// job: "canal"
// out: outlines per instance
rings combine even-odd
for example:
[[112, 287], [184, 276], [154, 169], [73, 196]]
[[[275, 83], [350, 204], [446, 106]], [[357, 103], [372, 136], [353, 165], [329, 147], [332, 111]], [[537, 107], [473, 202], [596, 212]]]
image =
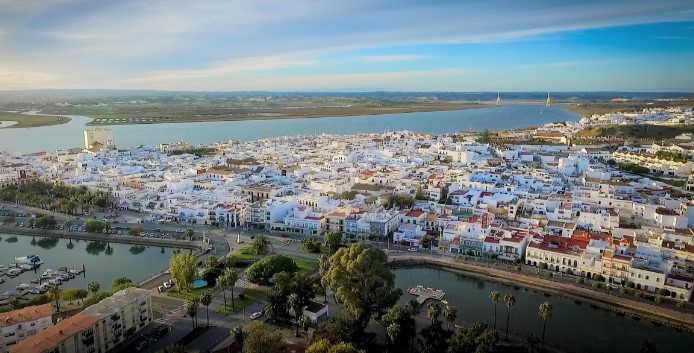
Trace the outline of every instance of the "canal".
[[14, 278], [3, 276], [6, 282], [0, 285], [0, 293], [10, 290], [14, 290], [18, 283], [28, 283], [47, 269], [57, 270], [61, 267], [70, 267], [81, 268], [84, 263], [86, 273], [64, 283], [61, 288], [80, 288], [87, 289], [87, 284], [92, 281], [100, 282], [101, 290], [110, 291], [112, 280], [118, 277], [125, 276], [136, 282], [146, 279], [153, 274], [168, 269], [169, 259], [175, 249], [157, 246], [143, 246], [127, 244], [98, 242], [92, 241], [37, 237], [17, 235], [0, 234], [0, 264], [13, 264], [15, 257], [31, 255], [38, 255], [43, 262], [37, 273], [29, 270]]
[[497, 328], [504, 329], [507, 310], [503, 303], [503, 296], [508, 293], [515, 295], [516, 303], [511, 310], [509, 330], [526, 336], [532, 334], [542, 336], [542, 320], [537, 313], [539, 305], [547, 300], [553, 307], [552, 315], [547, 321], [546, 342], [570, 352], [621, 353], [638, 352], [645, 337], [655, 342], [659, 352], [674, 353], [694, 351], [694, 334], [687, 332], [681, 332], [667, 326], [655, 326], [650, 320], [644, 319], [637, 321], [630, 316], [619, 316], [615, 313], [592, 307], [586, 303], [579, 304], [571, 299], [555, 296], [547, 297], [542, 293], [470, 277], [444, 270], [428, 268], [394, 269], [396, 277], [395, 283], [405, 292], [400, 301], [404, 303], [415, 297], [406, 293], [406, 289], [418, 285], [443, 290], [446, 294], [445, 299], [458, 308], [458, 317], [466, 322], [486, 321], [490, 327], [493, 325], [494, 307], [489, 298], [489, 292], [499, 291], [501, 299], [497, 308]]

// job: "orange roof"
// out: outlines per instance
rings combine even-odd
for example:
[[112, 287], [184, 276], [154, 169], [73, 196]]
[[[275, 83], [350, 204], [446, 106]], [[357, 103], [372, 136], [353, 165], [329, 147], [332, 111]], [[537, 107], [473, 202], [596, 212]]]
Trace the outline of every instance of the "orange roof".
[[409, 217], [418, 217], [425, 213], [424, 211], [418, 210], [411, 210], [404, 216]]
[[18, 344], [10, 348], [9, 353], [42, 353], [60, 345], [63, 342], [81, 332], [92, 327], [99, 321], [99, 317], [79, 313], [71, 317], [63, 320], [51, 327], [18, 343]]
[[45, 304], [36, 306], [31, 306], [21, 309], [15, 310], [3, 313], [0, 313], [0, 327], [8, 326], [13, 325], [20, 323], [37, 320], [37, 319], [45, 317], [50, 317], [52, 314], [52, 309], [51, 304]]

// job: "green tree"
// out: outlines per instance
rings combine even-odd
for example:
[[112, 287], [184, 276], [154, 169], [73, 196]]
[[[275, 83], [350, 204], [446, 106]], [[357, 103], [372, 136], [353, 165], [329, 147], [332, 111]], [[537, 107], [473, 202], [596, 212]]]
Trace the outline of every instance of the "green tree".
[[112, 285], [111, 290], [114, 293], [126, 288], [134, 286], [132, 280], [126, 277], [118, 277], [112, 281]]
[[102, 300], [111, 296], [111, 292], [99, 292], [91, 296], [84, 301], [84, 307], [88, 307], [102, 301]]
[[191, 228], [187, 228], [185, 232], [185, 236], [192, 242], [193, 238], [195, 235], [195, 233], [193, 229]]
[[318, 256], [318, 269], [324, 296], [324, 303], [327, 303], [327, 285], [323, 284], [322, 278], [329, 272], [330, 266], [330, 256], [326, 255], [327, 254], [323, 254]]
[[100, 289], [100, 285], [99, 283], [95, 281], [92, 281], [88, 283], [88, 289], [94, 296]]
[[544, 351], [545, 334], [546, 328], [546, 323], [547, 319], [551, 316], [552, 311], [552, 307], [550, 303], [548, 302], [543, 302], [539, 307], [538, 315], [543, 319], [543, 328], [541, 344], [541, 349], [543, 353]]
[[305, 315], [302, 315], [299, 317], [298, 324], [304, 332], [308, 340], [308, 337], [307, 337], [309, 326], [310, 328], [311, 321], [309, 317]]
[[338, 232], [330, 232], [324, 236], [324, 245], [328, 250], [328, 254], [333, 254], [339, 248], [341, 240], [342, 240], [342, 235]]
[[235, 326], [231, 331], [230, 333], [233, 340], [239, 347], [239, 352], [243, 352], [244, 341], [245, 337], [245, 333], [242, 328], [242, 327], [238, 326]]
[[457, 316], [457, 309], [456, 307], [449, 304], [446, 304], [442, 312], [443, 316], [448, 322], [448, 329], [450, 329], [450, 324], [456, 320]]
[[208, 269], [216, 268], [218, 264], [219, 261], [216, 256], [212, 255], [205, 257], [205, 268]]
[[496, 330], [497, 322], [497, 305], [499, 301], [500, 297], [500, 296], [499, 292], [493, 291], [489, 294], [490, 301], [491, 300], [494, 305], [494, 324], [493, 329]]
[[197, 328], [197, 314], [200, 304], [199, 298], [192, 298], [187, 301], [185, 306], [186, 314], [191, 317], [194, 329]]
[[363, 353], [363, 351], [358, 350], [350, 344], [343, 342], [336, 343], [332, 343], [328, 340], [324, 339], [312, 343], [306, 350], [305, 353]]
[[320, 244], [315, 238], [311, 237], [308, 237], [301, 240], [300, 250], [303, 252], [310, 253], [316, 253], [320, 252]]
[[381, 250], [375, 248], [368, 244], [356, 243], [348, 247], [339, 249], [330, 259], [330, 270], [322, 279], [322, 285], [329, 285], [335, 292], [337, 300], [342, 303], [359, 323], [360, 330], [362, 331], [374, 313], [382, 312], [394, 304], [401, 294], [401, 290], [394, 285], [394, 276], [387, 266], [387, 255]]
[[251, 247], [255, 255], [263, 255], [268, 253], [268, 250], [270, 245], [269, 241], [263, 234], [256, 236], [256, 237], [253, 242]]
[[515, 297], [514, 296], [510, 294], [506, 294], [504, 297], [504, 302], [507, 307], [507, 319], [506, 328], [505, 339], [508, 340], [509, 325], [510, 319], [510, 312], [513, 305], [515, 305], [516, 301]]
[[297, 293], [293, 293], [288, 296], [287, 300], [287, 304], [290, 309], [294, 312], [294, 317], [296, 325], [296, 330], [295, 337], [299, 337], [299, 324], [298, 319], [302, 312], [302, 307], [301, 302], [299, 297]]
[[140, 226], [133, 226], [135, 227], [131, 227], [128, 231], [129, 235], [134, 236], [138, 236], [142, 233], [144, 232], [144, 228]]
[[209, 327], [209, 305], [211, 304], [212, 300], [212, 296], [209, 291], [204, 291], [200, 296], [199, 300], [201, 305], [203, 305], [206, 307], [206, 311], [207, 327]]
[[21, 303], [20, 303], [18, 298], [12, 298], [10, 301], [10, 309], [12, 310], [16, 310], [21, 308], [22, 307]]
[[68, 301], [71, 305], [74, 300], [83, 299], [87, 297], [88, 293], [87, 291], [82, 289], [73, 288], [71, 289], [67, 289], [62, 292], [61, 299], [65, 301]]
[[196, 260], [194, 254], [188, 254], [180, 253], [172, 256], [170, 260], [170, 273], [176, 286], [178, 292], [185, 292], [189, 291], [191, 285], [194, 280], [196, 269]]
[[486, 129], [480, 133], [478, 138], [477, 141], [481, 143], [490, 143], [492, 139], [492, 133], [487, 129]]
[[55, 305], [57, 313], [58, 312], [60, 312], [60, 307], [59, 303], [61, 296], [62, 290], [56, 286], [50, 288], [47, 293], [48, 293], [48, 297], [55, 301]]
[[450, 334], [448, 331], [443, 328], [440, 322], [436, 322], [431, 327], [422, 329], [420, 336], [422, 337], [418, 341], [417, 350], [421, 353], [434, 353], [446, 351]]
[[319, 340], [324, 339], [334, 343], [343, 342], [355, 342], [356, 345], [360, 337], [359, 325], [355, 319], [351, 315], [348, 311], [341, 309], [337, 313], [321, 323], [314, 332], [313, 337], [314, 340]]
[[495, 352], [498, 345], [498, 336], [495, 331], [488, 329], [486, 323], [475, 323], [468, 327], [462, 327], [456, 330], [451, 337], [447, 353], [465, 353], [469, 352], [482, 353], [490, 353]]
[[246, 353], [277, 353], [282, 345], [282, 337], [281, 333], [272, 330], [262, 323], [258, 321], [251, 321], [246, 327], [246, 335], [244, 341], [244, 348], [246, 349]]
[[232, 300], [232, 308], [235, 308], [234, 297], [234, 287], [239, 278], [238, 274], [231, 268], [226, 268], [222, 274], [217, 280], [217, 284], [221, 287], [223, 295], [224, 301], [224, 306], [226, 309], [226, 290], [231, 288], [232, 294], [231, 298]]
[[386, 326], [387, 335], [389, 339], [389, 345], [395, 345], [396, 340], [400, 334], [401, 330], [400, 325], [395, 322], [393, 322]]
[[265, 286], [269, 286], [271, 284], [270, 280], [276, 273], [285, 272], [291, 275], [299, 269], [292, 258], [284, 255], [272, 255], [263, 258], [257, 261], [247, 269], [247, 274], [248, 280], [252, 283]]
[[434, 325], [437, 321], [438, 323], [438, 319], [442, 312], [441, 306], [437, 303], [433, 303], [428, 306], [427, 311], [427, 316], [431, 321], [432, 325]]
[[392, 325], [396, 325], [398, 330], [396, 335], [390, 338], [391, 348], [403, 348], [412, 336], [414, 329], [415, 322], [412, 313], [412, 311], [404, 308], [398, 304], [395, 304], [380, 318], [384, 326], [389, 327]]
[[104, 232], [102, 231], [106, 229], [106, 223], [101, 221], [91, 220], [89, 220], [84, 223], [84, 228], [86, 232], [91, 233], [99, 233]]

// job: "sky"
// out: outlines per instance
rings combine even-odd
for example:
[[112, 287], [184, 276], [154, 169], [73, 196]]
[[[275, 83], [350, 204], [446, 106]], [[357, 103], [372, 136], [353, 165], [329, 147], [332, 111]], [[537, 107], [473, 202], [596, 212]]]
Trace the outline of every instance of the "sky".
[[87, 0], [0, 0], [0, 90], [53, 88], [138, 89], [221, 91], [376, 91], [694, 91], [694, 0], [377, 0], [136, 0], [101, 1]]

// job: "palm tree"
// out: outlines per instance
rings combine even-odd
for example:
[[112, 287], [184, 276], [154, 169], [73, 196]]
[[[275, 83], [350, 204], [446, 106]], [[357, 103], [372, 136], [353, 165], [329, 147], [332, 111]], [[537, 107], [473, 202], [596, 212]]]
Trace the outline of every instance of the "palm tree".
[[390, 345], [394, 345], [397, 338], [400, 333], [401, 330], [400, 325], [395, 322], [391, 322], [387, 327], [387, 334], [389, 339]]
[[60, 311], [59, 302], [61, 294], [62, 291], [56, 286], [53, 286], [55, 287], [51, 287], [48, 291], [48, 294], [51, 299], [55, 301], [56, 309], [59, 313]]
[[231, 336], [234, 342], [238, 344], [240, 349], [240, 352], [243, 352], [243, 348], [245, 336], [245, 332], [243, 331], [242, 327], [236, 326], [231, 330]]
[[218, 285], [222, 288], [222, 291], [224, 299], [224, 305], [226, 309], [226, 290], [231, 288], [232, 296], [231, 294], [232, 306], [232, 310], [235, 306], [234, 297], [234, 287], [239, 278], [237, 273], [231, 268], [226, 268], [222, 274], [217, 281]]
[[[318, 262], [319, 266], [318, 266], [320, 278], [322, 279], [329, 271], [329, 257], [327, 254], [323, 254], [318, 257]], [[322, 285], [322, 287], [324, 295], [324, 303], [327, 303], [327, 287], [326, 285]]]
[[508, 310], [507, 313], [507, 319], [506, 330], [505, 339], [508, 340], [509, 323], [511, 307], [516, 303], [516, 300], [514, 296], [510, 294], [506, 294], [504, 297], [504, 301], [506, 305]]
[[298, 320], [301, 309], [300, 307], [301, 305], [300, 300], [298, 294], [294, 293], [292, 293], [288, 296], [287, 300], [287, 304], [294, 312], [294, 314], [296, 322], [296, 332], [295, 336], [299, 338], [299, 325]]
[[496, 330], [497, 320], [497, 305], [499, 301], [499, 296], [500, 298], [499, 292], [493, 291], [492, 291], [489, 296], [490, 299], [494, 305], [494, 330]]
[[100, 289], [100, 285], [98, 282], [94, 281], [88, 283], [88, 289], [94, 296]]
[[192, 298], [187, 301], [186, 306], [186, 312], [191, 318], [194, 328], [194, 329], [197, 328], [197, 313], [199, 306], [199, 298]]
[[209, 305], [211, 304], [212, 300], [212, 296], [209, 291], [204, 291], [201, 295], [199, 299], [201, 304], [205, 306], [206, 306], [207, 327], [209, 327]]
[[302, 329], [305, 332], [307, 341], [308, 341], [308, 334], [307, 336], [308, 331], [311, 321], [309, 317], [305, 315], [301, 315], [301, 316], [298, 321], [299, 325]]
[[455, 306], [449, 305], [447, 303], [443, 309], [443, 315], [445, 319], [449, 322], [448, 325], [448, 329], [450, 329], [450, 324], [456, 319], [457, 315], [457, 309]]
[[193, 235], [194, 237], [194, 233], [193, 229], [189, 228], [185, 231], [185, 236], [188, 237], [189, 241], [192, 241]]
[[552, 308], [551, 304], [548, 302], [543, 302], [539, 307], [539, 309], [538, 314], [542, 317], [543, 321], [543, 330], [541, 344], [541, 351], [544, 352], [545, 333], [546, 327], [546, 322], [547, 318], [551, 316]]
[[431, 320], [432, 325], [433, 327], [434, 323], [438, 321], [438, 317], [441, 315], [442, 311], [441, 306], [437, 303], [436, 303], [429, 305], [429, 306], [427, 310], [427, 315]]

